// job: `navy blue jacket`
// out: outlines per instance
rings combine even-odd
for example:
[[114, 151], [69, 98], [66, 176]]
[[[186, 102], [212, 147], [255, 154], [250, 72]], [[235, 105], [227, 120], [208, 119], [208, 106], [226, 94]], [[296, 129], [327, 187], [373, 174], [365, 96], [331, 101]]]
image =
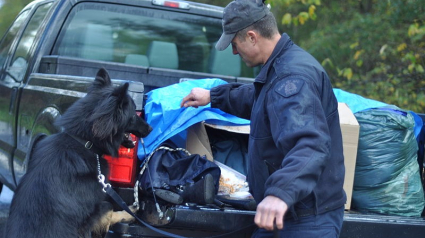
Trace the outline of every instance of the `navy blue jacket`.
[[259, 73], [253, 84], [229, 84], [217, 86], [211, 90], [211, 106], [240, 117], [252, 120], [248, 149], [249, 162], [247, 179], [253, 196], [258, 204], [266, 195], [272, 195], [280, 198], [285, 201], [292, 212], [301, 205], [310, 202], [314, 207], [317, 214], [323, 213], [343, 206], [346, 201], [346, 196], [343, 189], [344, 176], [345, 172], [341, 131], [340, 127], [337, 102], [328, 75], [318, 62], [308, 53], [293, 43], [287, 34], [283, 34], [270, 57]]

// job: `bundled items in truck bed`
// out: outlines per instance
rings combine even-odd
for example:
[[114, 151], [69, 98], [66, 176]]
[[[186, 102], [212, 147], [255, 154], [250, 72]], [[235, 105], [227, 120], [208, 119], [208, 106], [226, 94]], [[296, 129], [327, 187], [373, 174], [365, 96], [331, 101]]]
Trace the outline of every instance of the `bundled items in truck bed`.
[[[425, 204], [417, 160], [418, 145], [416, 140], [422, 128], [423, 122], [416, 114], [391, 107], [384, 103], [364, 98], [360, 96], [335, 89], [335, 94], [339, 102], [344, 102], [350, 107], [360, 125], [360, 131], [354, 180], [353, 199], [353, 207], [358, 210], [386, 214], [409, 216], [419, 216], [423, 209]], [[185, 147], [191, 154], [206, 155], [207, 160], [214, 161], [220, 167], [221, 172], [218, 195], [225, 199], [235, 197], [235, 190], [248, 193], [248, 187], [245, 183], [246, 163], [246, 143], [245, 138], [248, 134], [242, 135], [239, 130], [236, 134], [229, 129], [233, 124], [239, 129], [249, 125], [249, 120], [241, 119], [208, 106], [197, 108], [180, 108], [180, 100], [188, 94], [193, 87], [200, 87], [209, 89], [215, 86], [227, 82], [217, 79], [207, 79], [189, 81], [154, 90], [149, 93], [145, 109], [148, 123], [155, 129], [145, 140], [147, 152], [139, 148], [138, 155], [142, 160], [166, 140], [171, 140], [180, 147]], [[233, 133], [238, 136], [223, 135], [224, 133]], [[238, 189], [224, 190], [230, 186]]]
[[[153, 130], [144, 140], [146, 148], [139, 147], [138, 156], [143, 162], [150, 158], [148, 165], [153, 176], [149, 177], [147, 171], [144, 171], [140, 184], [142, 190], [151, 190], [152, 185], [155, 189], [158, 197], [162, 197], [175, 204], [179, 204], [184, 201], [184, 192], [178, 190], [188, 184], [196, 184], [201, 177], [205, 177], [205, 173], [199, 176], [194, 168], [199, 168], [205, 165], [215, 165], [222, 173], [218, 175], [220, 182], [215, 182], [218, 188], [215, 192], [219, 200], [226, 200], [226, 204], [232, 204], [234, 198], [240, 200], [237, 204], [252, 210], [252, 198], [249, 193], [245, 177], [246, 169], [246, 148], [243, 152], [236, 148], [243, 147], [244, 142], [233, 144], [238, 146], [226, 152], [219, 147], [229, 148], [229, 144], [224, 145], [218, 142], [214, 148], [214, 155], [221, 159], [222, 164], [214, 159], [210, 147], [209, 152], [197, 150], [204, 145], [198, 143], [199, 139], [208, 141], [208, 136], [201, 122], [208, 121], [220, 126], [249, 125], [249, 120], [242, 119], [207, 106], [196, 108], [180, 108], [180, 101], [195, 87], [210, 88], [227, 82], [219, 79], [206, 79], [202, 80], [192, 80], [149, 91], [145, 107], [147, 122], [152, 126]], [[181, 152], [156, 151], [165, 141], [174, 143], [174, 147], [185, 148], [191, 156], [182, 156]], [[203, 129], [204, 136], [195, 135], [190, 137], [191, 132], [199, 133], [194, 128]], [[181, 173], [177, 178], [178, 185], [169, 179], [171, 170], [174, 177]], [[194, 164], [185, 162], [192, 161], [195, 156]], [[192, 201], [201, 205], [206, 203]], [[218, 178], [214, 172], [214, 181]], [[180, 159], [185, 161], [182, 166]], [[175, 169], [178, 163], [180, 169]], [[191, 146], [187, 147], [187, 140]]]

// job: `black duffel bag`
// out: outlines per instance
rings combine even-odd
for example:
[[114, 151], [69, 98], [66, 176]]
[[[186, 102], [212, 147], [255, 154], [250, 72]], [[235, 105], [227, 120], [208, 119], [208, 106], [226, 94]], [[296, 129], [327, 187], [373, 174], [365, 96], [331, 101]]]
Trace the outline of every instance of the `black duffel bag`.
[[186, 203], [207, 204], [214, 203], [215, 196], [218, 192], [221, 170], [215, 163], [206, 159], [206, 157], [198, 154], [190, 154], [185, 148], [177, 148], [172, 142], [168, 141], [162, 144], [149, 155], [145, 160], [141, 171], [141, 175], [138, 179], [139, 188], [148, 193], [152, 193], [164, 200], [176, 204]]

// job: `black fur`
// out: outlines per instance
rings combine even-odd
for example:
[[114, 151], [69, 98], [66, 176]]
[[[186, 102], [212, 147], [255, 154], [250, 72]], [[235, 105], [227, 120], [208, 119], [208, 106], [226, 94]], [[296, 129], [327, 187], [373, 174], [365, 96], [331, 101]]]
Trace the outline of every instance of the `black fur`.
[[[26, 173], [21, 180], [14, 195], [6, 228], [5, 237], [12, 238], [62, 238], [91, 237], [91, 232], [98, 221], [111, 209], [111, 205], [104, 202], [105, 196], [97, 179], [98, 172], [96, 156], [94, 152], [116, 156], [121, 143], [128, 144], [125, 138], [125, 133], [132, 133], [139, 137], [146, 137], [152, 128], [141, 118], [136, 115], [134, 102], [127, 93], [128, 83], [118, 87], [112, 87], [109, 75], [105, 69], [100, 69], [93, 83], [86, 96], [75, 102], [56, 123], [63, 128], [63, 132], [49, 136], [39, 142], [34, 149]], [[87, 149], [76, 138], [93, 143], [93, 149]], [[100, 157], [102, 172], [107, 176], [107, 162]]]

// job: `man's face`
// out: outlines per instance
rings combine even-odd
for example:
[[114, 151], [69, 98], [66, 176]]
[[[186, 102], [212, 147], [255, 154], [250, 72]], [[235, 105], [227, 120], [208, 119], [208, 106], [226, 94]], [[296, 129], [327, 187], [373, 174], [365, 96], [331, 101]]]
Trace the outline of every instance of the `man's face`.
[[242, 41], [239, 36], [235, 36], [231, 42], [233, 54], [239, 54], [242, 59], [246, 64], [249, 67], [254, 67], [260, 64], [261, 63], [256, 62], [256, 57], [257, 55], [255, 51], [256, 49], [253, 45], [249, 38], [248, 33]]

